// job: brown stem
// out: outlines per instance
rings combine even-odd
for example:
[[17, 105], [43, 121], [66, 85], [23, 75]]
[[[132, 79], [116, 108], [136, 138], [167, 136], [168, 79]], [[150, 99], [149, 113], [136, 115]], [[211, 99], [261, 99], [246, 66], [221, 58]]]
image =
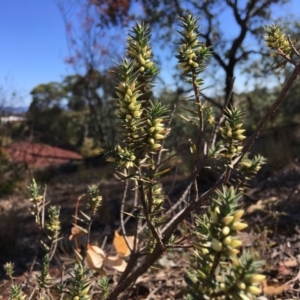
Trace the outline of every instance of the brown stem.
[[253, 144], [255, 140], [258, 136], [260, 131], [269, 119], [275, 112], [283, 101], [288, 91], [291, 87], [294, 82], [297, 78], [300, 73], [300, 63], [299, 63], [295, 66], [294, 70], [282, 89], [276, 100], [263, 117], [258, 124], [253, 133], [243, 148], [241, 156], [239, 157], [232, 163], [234, 166], [239, 163], [246, 153], [249, 151]]
[[150, 268], [166, 249], [166, 247], [162, 247], [160, 244], [156, 244], [156, 246], [154, 250], [146, 259], [143, 264], [142, 264], [132, 273], [122, 282], [120, 282], [114, 290], [108, 297], [106, 300], [116, 300], [119, 294], [127, 288], [132, 282], [136, 281], [139, 276], [146, 272], [148, 268]]

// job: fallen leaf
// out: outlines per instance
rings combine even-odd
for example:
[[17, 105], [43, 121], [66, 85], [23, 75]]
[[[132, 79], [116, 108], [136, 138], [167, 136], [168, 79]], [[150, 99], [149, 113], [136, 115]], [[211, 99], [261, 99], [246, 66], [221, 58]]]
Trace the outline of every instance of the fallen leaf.
[[88, 249], [86, 255], [86, 261], [89, 266], [90, 267], [96, 270], [101, 268], [106, 257], [105, 253], [100, 247], [91, 245], [88, 245]]
[[[135, 240], [134, 236], [127, 236], [127, 239], [128, 245], [127, 244], [125, 240], [124, 236], [119, 235], [117, 231], [115, 231], [115, 235], [114, 237], [113, 244], [117, 252], [120, 257], [126, 257], [130, 255], [131, 252], [131, 248], [132, 250], [134, 245], [134, 240]], [[138, 244], [138, 241], [137, 242]], [[129, 248], [128, 246], [129, 245]]]
[[267, 283], [265, 280], [263, 283], [263, 292], [265, 296], [275, 296], [281, 294], [286, 291], [290, 289], [290, 285], [286, 284], [280, 285], [267, 285]]
[[127, 266], [127, 265], [126, 261], [118, 256], [108, 256], [104, 261], [103, 265], [108, 268], [114, 269], [118, 271], [119, 272], [124, 272]]
[[69, 236], [69, 240], [73, 240], [86, 233], [83, 230], [76, 226], [73, 226], [71, 229], [71, 235]]
[[289, 275], [293, 272], [290, 268], [286, 267], [283, 263], [280, 263], [277, 267], [277, 272], [281, 275], [285, 275], [283, 276]]
[[288, 260], [287, 260], [281, 263], [285, 265], [283, 266], [290, 267], [294, 267], [298, 266], [298, 262], [296, 258]]

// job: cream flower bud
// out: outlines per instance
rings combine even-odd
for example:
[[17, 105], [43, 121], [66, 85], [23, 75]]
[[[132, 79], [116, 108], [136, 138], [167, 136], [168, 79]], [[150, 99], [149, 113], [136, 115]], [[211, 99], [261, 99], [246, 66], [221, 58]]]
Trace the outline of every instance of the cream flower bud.
[[212, 212], [211, 211], [210, 216], [211, 220], [213, 224], [217, 225], [219, 221], [218, 215], [216, 213]]
[[224, 240], [223, 238], [223, 241], [222, 241], [225, 246], [229, 246], [231, 244], [232, 240], [231, 236], [227, 236]]
[[203, 255], [210, 253], [208, 252], [210, 251], [206, 248], [201, 248], [201, 251]]
[[248, 228], [248, 224], [240, 222], [234, 222], [231, 227], [233, 230], [240, 231], [246, 228], [247, 226]]
[[221, 242], [218, 240], [214, 238], [211, 243], [211, 245], [212, 249], [216, 251], [216, 252], [220, 252], [221, 251], [223, 247]]
[[124, 91], [126, 86], [124, 82], [122, 82], [118, 85], [120, 86], [118, 87], [120, 91]]
[[163, 139], [164, 137], [164, 135], [160, 134], [156, 134], [155, 137], [155, 139], [160, 140], [158, 139]]
[[243, 282], [239, 280], [239, 282], [238, 280], [236, 284], [237, 286], [240, 290], [245, 290], [246, 288], [246, 284]]
[[266, 279], [266, 276], [261, 274], [252, 274], [250, 278], [250, 282], [253, 283], [258, 283]]
[[244, 210], [240, 209], [242, 210], [240, 210], [236, 212], [235, 211], [234, 217], [234, 221], [239, 221], [242, 217], [244, 213]]
[[140, 117], [140, 116], [142, 112], [138, 111], [136, 111], [133, 113], [133, 117], [136, 118]]
[[139, 54], [138, 57], [139, 60], [142, 65], [145, 65], [145, 61], [141, 54]]
[[129, 88], [128, 88], [126, 93], [127, 93], [128, 96], [132, 96], [132, 94], [133, 94], [131, 89]]
[[224, 226], [222, 229], [222, 231], [221, 231], [224, 236], [228, 235], [230, 232], [230, 228], [228, 226]]
[[137, 97], [138, 96], [132, 96], [130, 100], [131, 103], [136, 103]]
[[161, 146], [161, 144], [155, 143], [156, 144], [152, 144], [151, 148], [154, 149], [160, 148]]
[[244, 135], [239, 135], [234, 138], [241, 141], [245, 139], [247, 137]]
[[133, 110], [134, 110], [135, 106], [134, 103], [130, 103], [128, 107], [128, 109]]
[[235, 130], [234, 133], [235, 135], [239, 135], [245, 132], [245, 129], [237, 129], [239, 130]]
[[261, 293], [261, 289], [255, 286], [248, 286], [247, 289], [248, 292], [254, 295], [259, 295]]
[[150, 68], [153, 66], [153, 62], [149, 62], [147, 63], [146, 63], [145, 67], [149, 69]]
[[251, 300], [249, 297], [244, 294], [241, 294], [239, 295], [242, 300]]
[[155, 142], [153, 138], [148, 138], [148, 142], [151, 144], [154, 144]]
[[242, 245], [242, 241], [238, 240], [239, 239], [235, 239], [233, 240], [232, 240], [230, 245], [232, 248], [236, 248]]
[[229, 225], [234, 219], [234, 216], [227, 216], [222, 219], [222, 223], [225, 225]]

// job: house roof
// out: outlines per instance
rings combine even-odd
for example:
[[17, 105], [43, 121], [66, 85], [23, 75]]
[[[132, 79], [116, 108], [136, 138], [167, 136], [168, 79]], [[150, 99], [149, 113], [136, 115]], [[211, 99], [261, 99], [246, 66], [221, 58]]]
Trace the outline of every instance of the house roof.
[[24, 141], [15, 142], [5, 148], [8, 153], [11, 160], [15, 162], [24, 163], [32, 167], [46, 167], [50, 166], [63, 164], [73, 160], [81, 160], [84, 158], [79, 154], [69, 150], [67, 150], [41, 143], [35, 143]]

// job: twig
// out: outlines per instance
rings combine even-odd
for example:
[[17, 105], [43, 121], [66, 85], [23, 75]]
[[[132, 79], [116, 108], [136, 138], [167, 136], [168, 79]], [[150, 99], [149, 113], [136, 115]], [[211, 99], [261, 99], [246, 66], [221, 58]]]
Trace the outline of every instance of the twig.
[[47, 189], [47, 185], [45, 185], [44, 192], [42, 200], [42, 208], [43, 206], [41, 217], [41, 225], [44, 230], [45, 214], [45, 202]]
[[162, 286], [159, 286], [157, 287], [151, 292], [150, 293], [145, 300], [149, 300], [153, 298], [152, 297], [156, 294], [155, 293], [162, 288]]
[[293, 51], [298, 57], [299, 58], [300, 58], [300, 54], [295, 47], [292, 41], [291, 40], [290, 36], [288, 34], [287, 38], [290, 45]]
[[192, 184], [191, 182], [188, 187], [186, 189], [182, 195], [176, 202], [165, 214], [165, 215], [169, 215], [170, 214], [184, 201], [185, 201], [186, 198], [190, 191]]
[[125, 186], [123, 196], [121, 207], [120, 214], [120, 220], [122, 232], [123, 235], [127, 246], [130, 250], [131, 251], [133, 250], [131, 249], [126, 235], [126, 231], [124, 223], [124, 208], [127, 195], [128, 187], [128, 179], [126, 179], [125, 182]]
[[255, 140], [258, 136], [260, 131], [269, 119], [275, 112], [283, 101], [288, 91], [291, 87], [294, 82], [297, 78], [300, 73], [300, 62], [295, 66], [294, 70], [285, 84], [276, 100], [266, 113], [262, 119], [260, 121], [256, 127], [253, 133], [244, 146], [241, 155], [235, 159], [232, 163], [233, 166], [237, 165], [242, 159], [247, 152], [249, 151], [253, 144]]

